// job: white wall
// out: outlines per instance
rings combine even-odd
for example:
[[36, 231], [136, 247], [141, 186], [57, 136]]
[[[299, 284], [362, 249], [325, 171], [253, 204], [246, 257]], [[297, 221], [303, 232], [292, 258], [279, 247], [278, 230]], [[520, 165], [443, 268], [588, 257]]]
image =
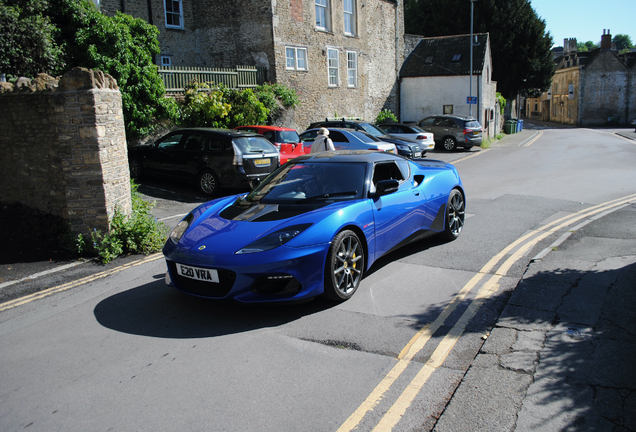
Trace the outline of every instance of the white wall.
[[[450, 77], [442, 76], [440, 77], [425, 77], [403, 78], [400, 88], [401, 96], [401, 121], [418, 121], [430, 115], [443, 114], [443, 105], [453, 105], [453, 114], [469, 115], [469, 106], [466, 102], [470, 92], [469, 85], [470, 80], [469, 76], [456, 76]], [[473, 75], [472, 96], [477, 96], [479, 76]], [[477, 117], [477, 105], [473, 105], [473, 116]]]

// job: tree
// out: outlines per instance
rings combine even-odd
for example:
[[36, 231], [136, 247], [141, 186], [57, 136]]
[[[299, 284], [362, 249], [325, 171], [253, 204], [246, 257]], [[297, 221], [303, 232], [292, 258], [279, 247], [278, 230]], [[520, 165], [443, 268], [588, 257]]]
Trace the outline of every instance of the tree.
[[40, 0], [28, 0], [18, 1], [0, 0], [0, 73], [4, 73], [11, 78], [22, 76], [33, 77], [41, 72], [50, 72], [54, 75], [63, 68], [62, 48], [56, 40], [58, 30], [42, 12], [47, 3]]
[[612, 41], [615, 45], [618, 51], [620, 52], [630, 49], [628, 48], [633, 48], [634, 46], [629, 35], [617, 34], [617, 36], [616, 34], [612, 40]]
[[[546, 30], [545, 21], [539, 18], [528, 0], [480, 0], [474, 4], [474, 33], [483, 33], [488, 32], [490, 36], [493, 65], [492, 79], [497, 81], [498, 90], [508, 99], [520, 94], [526, 94], [548, 90], [554, 71], [554, 65], [551, 51], [552, 37]], [[405, 24], [407, 33], [422, 35], [427, 37], [470, 34], [471, 24], [471, 9], [469, 0], [405, 0]], [[453, 11], [450, 17], [448, 11]]]
[[579, 42], [577, 43], [577, 47], [578, 51], [584, 52], [591, 51], [600, 47], [600, 44], [595, 44], [595, 43], [591, 41], [586, 41], [588, 42]]
[[[0, 17], [8, 16], [2, 23], [8, 32], [2, 31], [2, 36], [10, 42], [7, 49], [13, 55], [0, 59], [0, 66], [5, 67], [5, 63], [15, 64], [10, 73], [32, 77], [41, 71], [55, 76], [78, 66], [100, 70], [113, 76], [120, 87], [126, 133], [128, 138], [136, 138], [147, 134], [151, 131], [154, 121], [173, 118], [177, 110], [173, 100], [165, 98], [165, 87], [151, 58], [159, 52], [158, 29], [143, 20], [119, 13], [114, 18], [101, 14], [90, 0], [0, 0]], [[21, 30], [20, 38], [15, 37], [14, 27], [21, 23], [34, 23], [31, 27]], [[46, 42], [41, 43], [47, 50], [33, 48], [36, 36]], [[21, 64], [14, 59], [24, 56]], [[41, 30], [33, 29], [29, 34], [29, 29], [39, 26]]]

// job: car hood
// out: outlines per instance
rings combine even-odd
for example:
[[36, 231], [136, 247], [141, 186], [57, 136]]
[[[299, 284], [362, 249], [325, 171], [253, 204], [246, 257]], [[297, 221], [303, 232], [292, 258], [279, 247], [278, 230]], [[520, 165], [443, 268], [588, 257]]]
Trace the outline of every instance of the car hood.
[[[310, 205], [295, 204], [291, 205], [273, 204], [257, 204], [243, 207], [234, 205], [230, 199], [225, 207], [212, 206], [199, 215], [192, 223], [177, 245], [181, 248], [192, 250], [200, 250], [205, 247], [206, 253], [227, 254], [232, 254], [256, 240], [274, 231], [296, 225], [307, 224], [311, 226], [320, 224], [344, 207], [361, 200], [351, 200], [328, 203], [318, 203]], [[312, 244], [318, 244], [332, 238], [321, 234], [319, 229], [312, 235], [304, 236], [302, 241], [292, 240], [286, 244], [291, 247]]]

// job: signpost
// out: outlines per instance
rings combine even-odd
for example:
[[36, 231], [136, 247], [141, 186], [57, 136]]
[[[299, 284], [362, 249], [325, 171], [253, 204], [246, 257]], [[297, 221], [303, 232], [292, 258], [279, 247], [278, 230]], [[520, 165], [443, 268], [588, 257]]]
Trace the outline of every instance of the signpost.
[[475, 96], [468, 96], [467, 99], [467, 104], [477, 104], [477, 97]]

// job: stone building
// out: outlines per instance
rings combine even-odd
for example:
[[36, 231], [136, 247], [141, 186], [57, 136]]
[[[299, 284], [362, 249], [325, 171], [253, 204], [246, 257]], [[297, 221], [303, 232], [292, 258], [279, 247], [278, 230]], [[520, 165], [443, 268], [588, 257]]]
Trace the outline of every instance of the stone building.
[[[428, 116], [438, 114], [451, 114], [470, 115], [476, 118], [482, 126], [486, 136], [493, 137], [500, 132], [501, 115], [496, 96], [496, 82], [492, 80], [492, 62], [489, 33], [473, 34], [472, 87], [470, 82], [471, 68], [471, 35], [461, 35], [426, 38], [410, 35], [406, 36], [406, 49], [408, 54], [400, 71], [400, 116], [403, 121], [418, 121]], [[476, 97], [476, 104], [468, 104], [467, 100], [472, 90], [472, 97]]]
[[287, 1], [253, 0], [216, 1], [212, 0], [95, 0], [104, 14], [112, 15], [119, 11], [144, 19], [158, 28], [161, 53], [155, 60], [158, 65], [205, 67], [263, 66], [267, 68], [270, 82], [288, 85], [299, 93], [301, 104], [292, 115], [285, 119], [285, 125], [302, 130], [311, 122], [328, 117], [356, 117], [373, 121], [381, 109], [389, 109], [396, 112], [398, 108], [397, 75], [403, 59], [403, 2], [392, 0], [294, 0]]
[[555, 72], [550, 90], [544, 93], [538, 98], [527, 99], [527, 116], [535, 119], [582, 126], [629, 125], [636, 114], [636, 94], [634, 82], [636, 78], [635, 62], [632, 55], [619, 56], [612, 47], [611, 33], [603, 31], [600, 48], [587, 52], [577, 51], [577, 40], [573, 38], [564, 40], [563, 54], [555, 58]]

